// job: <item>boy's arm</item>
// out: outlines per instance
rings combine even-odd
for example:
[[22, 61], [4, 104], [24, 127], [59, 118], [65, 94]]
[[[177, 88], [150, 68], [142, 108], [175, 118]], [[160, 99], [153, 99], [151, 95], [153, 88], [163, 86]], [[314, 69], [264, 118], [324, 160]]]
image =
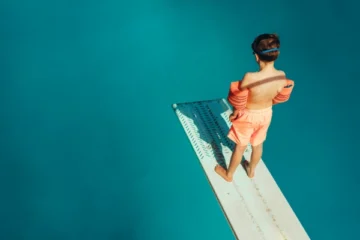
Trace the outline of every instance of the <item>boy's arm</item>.
[[294, 87], [294, 81], [290, 80], [287, 80], [287, 82], [285, 86], [281, 89], [279, 89], [279, 93], [277, 95], [273, 100], [273, 105], [280, 103], [283, 103], [289, 100], [291, 94]]
[[232, 106], [233, 108], [233, 115], [236, 115], [242, 110], [246, 107], [248, 95], [248, 90], [249, 89], [242, 87], [247, 85], [249, 74], [245, 74], [242, 80], [237, 82], [232, 82], [230, 88], [228, 96], [228, 100]]

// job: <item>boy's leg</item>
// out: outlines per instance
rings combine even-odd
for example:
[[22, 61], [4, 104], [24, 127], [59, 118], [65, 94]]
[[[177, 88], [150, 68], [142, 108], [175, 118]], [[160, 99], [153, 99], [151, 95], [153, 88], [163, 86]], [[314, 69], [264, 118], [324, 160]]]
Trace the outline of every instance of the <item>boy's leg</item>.
[[225, 170], [222, 166], [218, 165], [215, 167], [215, 171], [222, 177], [227, 181], [230, 182], [233, 180], [233, 174], [234, 174], [242, 159], [242, 157], [247, 146], [247, 145], [241, 146], [243, 145], [236, 145], [234, 150], [232, 154], [229, 166], [227, 170]]
[[250, 160], [250, 163], [246, 166], [247, 170], [247, 175], [248, 173], [249, 178], [253, 178], [255, 173], [255, 169], [261, 158], [263, 150], [263, 145], [262, 143], [256, 146], [252, 146], [252, 152]]
[[246, 164], [246, 168], [249, 178], [253, 178], [255, 173], [255, 169], [260, 160], [262, 156], [263, 150], [263, 142], [265, 141], [268, 129], [271, 121], [271, 115], [267, 116], [265, 115], [267, 119], [270, 119], [266, 123], [261, 126], [256, 130], [251, 138], [250, 142], [252, 146], [252, 152], [250, 160], [250, 163]]

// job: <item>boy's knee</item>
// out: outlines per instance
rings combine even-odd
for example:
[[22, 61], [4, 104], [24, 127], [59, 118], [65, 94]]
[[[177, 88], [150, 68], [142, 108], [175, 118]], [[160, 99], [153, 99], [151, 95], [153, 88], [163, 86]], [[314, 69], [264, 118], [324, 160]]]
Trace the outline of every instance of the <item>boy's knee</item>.
[[256, 146], [252, 145], [252, 149], [253, 151], [257, 151], [262, 150], [263, 146], [263, 144], [261, 143], [256, 145], [254, 145]]
[[236, 143], [235, 150], [238, 151], [244, 151], [242, 150], [246, 149], [247, 145], [237, 144]]

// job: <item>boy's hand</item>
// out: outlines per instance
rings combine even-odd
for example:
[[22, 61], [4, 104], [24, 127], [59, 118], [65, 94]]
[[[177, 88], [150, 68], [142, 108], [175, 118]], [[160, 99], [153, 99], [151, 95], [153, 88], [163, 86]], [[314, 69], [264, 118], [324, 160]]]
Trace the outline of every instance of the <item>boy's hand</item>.
[[230, 122], [231, 122], [237, 119], [238, 115], [238, 111], [234, 111], [229, 117]]

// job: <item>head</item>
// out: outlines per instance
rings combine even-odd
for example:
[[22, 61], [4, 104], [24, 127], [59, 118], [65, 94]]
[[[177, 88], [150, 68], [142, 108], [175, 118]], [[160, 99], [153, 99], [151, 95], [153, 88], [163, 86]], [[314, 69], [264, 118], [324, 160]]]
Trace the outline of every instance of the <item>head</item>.
[[279, 37], [275, 34], [262, 34], [258, 36], [257, 36], [253, 42], [252, 45], [253, 54], [255, 55], [256, 59], [256, 60], [260, 65], [260, 62], [267, 63], [273, 62], [277, 59], [280, 52], [279, 50], [280, 46], [280, 42]]

